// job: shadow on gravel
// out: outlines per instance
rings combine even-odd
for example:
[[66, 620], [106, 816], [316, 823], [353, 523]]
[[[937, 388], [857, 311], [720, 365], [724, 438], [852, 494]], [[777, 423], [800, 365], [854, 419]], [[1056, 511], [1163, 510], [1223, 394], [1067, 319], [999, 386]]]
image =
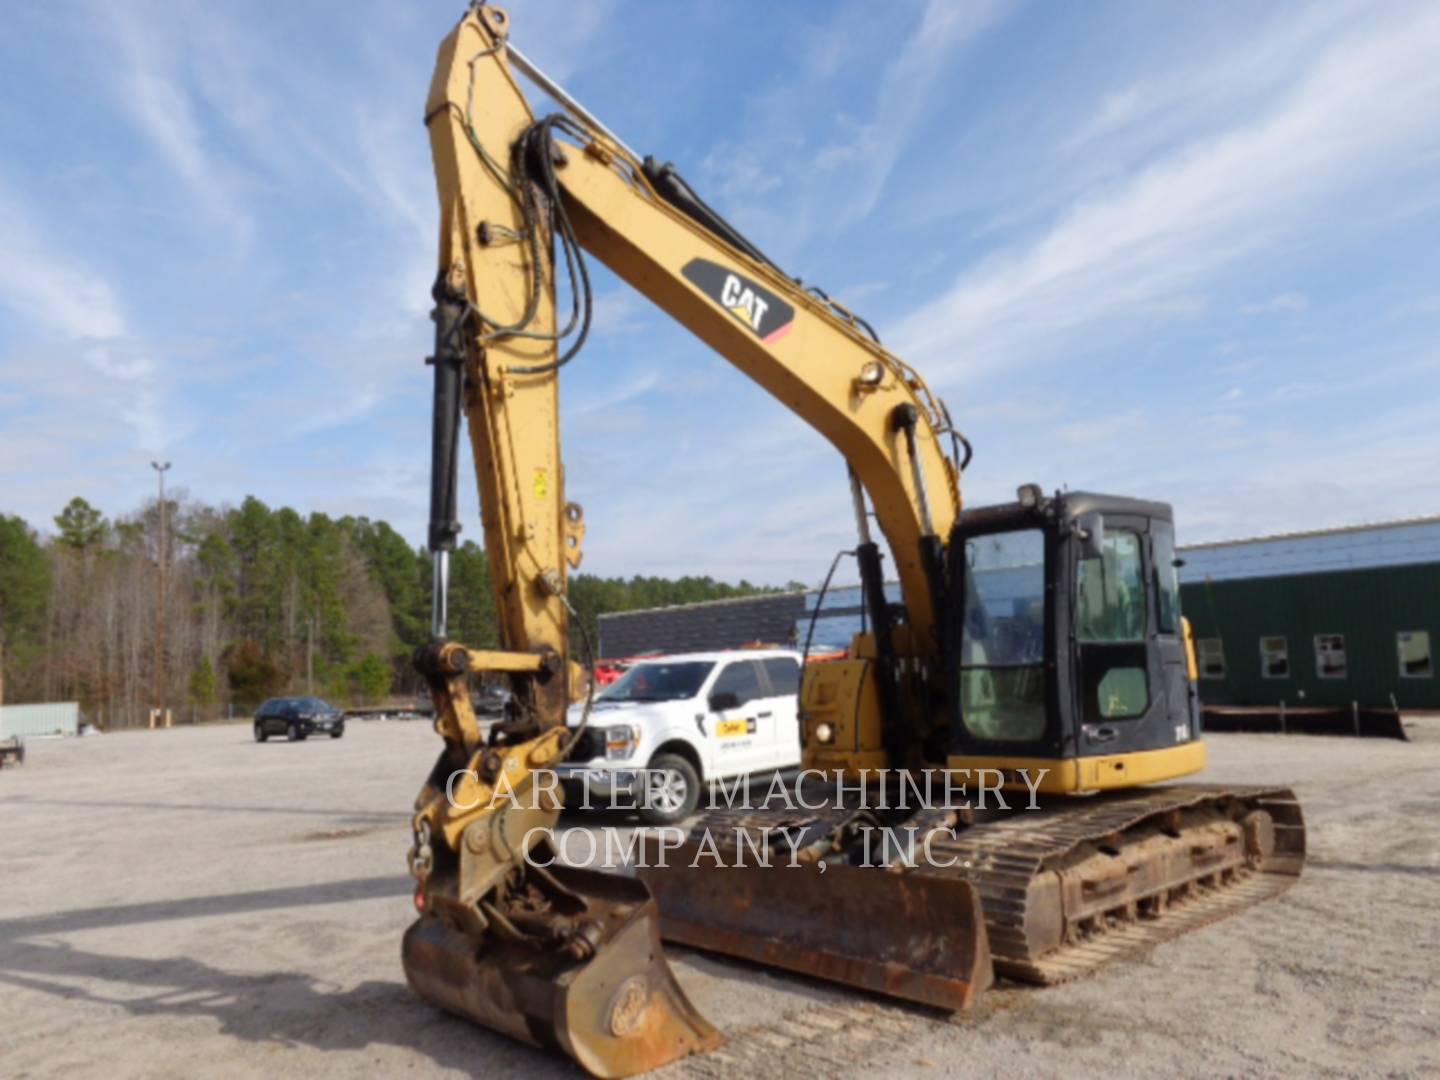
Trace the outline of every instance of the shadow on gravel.
[[[345, 992], [327, 990], [325, 980], [300, 972], [232, 973], [187, 957], [152, 959], [89, 952], [63, 942], [26, 940], [84, 930], [178, 919], [220, 916], [382, 898], [408, 899], [413, 882], [405, 874], [121, 906], [89, 908], [35, 917], [0, 920], [0, 983], [64, 999], [123, 1009], [132, 1016], [210, 1017], [224, 1034], [249, 1041], [342, 1050], [389, 1044], [425, 1054], [441, 1067], [471, 1072], [478, 1061], [500, 1061], [517, 1075], [570, 1074], [557, 1060], [511, 1040], [500, 1039], [422, 1002], [403, 981], [367, 981]], [[399, 940], [393, 944], [398, 967]]]
[[[98, 928], [179, 919], [216, 916], [319, 904], [338, 903], [387, 897], [409, 897], [413, 887], [409, 875], [387, 875], [382, 877], [360, 878], [341, 881], [172, 900], [72, 910], [48, 915], [0, 920], [0, 944], [7, 944], [18, 939]], [[0, 971], [6, 961], [0, 957]]]
[[[440, 1067], [472, 1073], [478, 1062], [502, 1061], [519, 1076], [556, 1072], [556, 1060], [524, 1045], [498, 1038], [422, 1003], [403, 982], [367, 981], [345, 992], [329, 992], [311, 976], [293, 972], [242, 974], [227, 972], [189, 958], [145, 959], [91, 953], [62, 943], [6, 945], [0, 963], [0, 982], [64, 999], [123, 1009], [132, 1017], [210, 1018], [223, 1034], [251, 1042], [310, 1047], [321, 1050], [357, 1050], [388, 1044], [424, 1054]], [[114, 995], [75, 983], [75, 979], [115, 984]]]
[[309, 815], [330, 817], [348, 822], [409, 822], [413, 817], [413, 812], [338, 811], [331, 808], [303, 808], [269, 805], [226, 805], [222, 803], [169, 803], [114, 800], [94, 801], [42, 798], [19, 795], [0, 799], [0, 803], [22, 803], [28, 806], [56, 806], [95, 810], [134, 809], [168, 812], [179, 811], [282, 814], [288, 817]]
[[1429, 877], [1440, 877], [1440, 866], [1425, 866], [1389, 862], [1385, 863], [1361, 863], [1308, 858], [1306, 865], [1309, 870], [1314, 868], [1366, 873], [1411, 875]]

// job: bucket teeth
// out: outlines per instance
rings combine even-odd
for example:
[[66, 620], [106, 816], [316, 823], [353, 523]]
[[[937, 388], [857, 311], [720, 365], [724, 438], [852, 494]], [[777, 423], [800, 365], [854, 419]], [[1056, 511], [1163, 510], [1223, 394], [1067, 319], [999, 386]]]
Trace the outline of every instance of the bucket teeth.
[[584, 898], [599, 927], [593, 953], [583, 960], [487, 934], [478, 941], [433, 914], [420, 918], [406, 932], [402, 952], [405, 974], [415, 992], [432, 1004], [531, 1045], [564, 1053], [595, 1077], [629, 1077], [720, 1045], [724, 1038], [692, 1007], [664, 960], [655, 903], [642, 883], [613, 875], [556, 867], [552, 873], [568, 888]]

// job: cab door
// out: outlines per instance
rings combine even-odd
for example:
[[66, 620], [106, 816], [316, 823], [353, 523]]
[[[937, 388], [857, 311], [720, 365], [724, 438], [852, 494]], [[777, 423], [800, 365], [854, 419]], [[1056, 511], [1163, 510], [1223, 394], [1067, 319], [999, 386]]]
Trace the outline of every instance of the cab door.
[[763, 767], [768, 756], [768, 748], [761, 734], [761, 712], [768, 711], [765, 707], [766, 692], [763, 673], [757, 661], [746, 659], [727, 662], [715, 678], [708, 693], [709, 719], [707, 726], [716, 764], [716, 776], [735, 776]]
[[1176, 594], [1159, 595], [1174, 579], [1157, 573], [1149, 521], [1141, 517], [1106, 515], [1101, 552], [1077, 559], [1074, 604], [1075, 661], [1080, 725], [1078, 745], [1080, 756], [1096, 756], [1166, 748], [1190, 739], [1185, 662]]

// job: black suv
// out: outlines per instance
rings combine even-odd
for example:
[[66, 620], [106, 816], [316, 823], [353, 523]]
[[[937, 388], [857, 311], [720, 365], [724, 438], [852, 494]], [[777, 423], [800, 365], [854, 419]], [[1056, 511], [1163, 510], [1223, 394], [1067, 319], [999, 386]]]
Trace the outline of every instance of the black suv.
[[343, 737], [345, 714], [317, 697], [300, 698], [279, 698], [267, 700], [257, 711], [254, 720], [254, 737], [257, 742], [264, 742], [271, 735], [284, 735], [291, 741], [302, 741], [312, 734], [326, 734], [335, 739]]

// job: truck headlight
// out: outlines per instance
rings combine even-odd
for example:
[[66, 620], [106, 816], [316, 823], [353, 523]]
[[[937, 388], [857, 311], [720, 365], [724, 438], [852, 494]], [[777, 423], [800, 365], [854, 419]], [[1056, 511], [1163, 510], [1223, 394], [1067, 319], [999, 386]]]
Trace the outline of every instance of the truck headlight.
[[640, 728], [636, 725], [618, 725], [605, 728], [605, 757], [610, 760], [624, 760], [633, 757], [640, 740]]
[[820, 722], [814, 729], [817, 742], [824, 744], [829, 744], [833, 742], [835, 734], [833, 726], [827, 722]]

